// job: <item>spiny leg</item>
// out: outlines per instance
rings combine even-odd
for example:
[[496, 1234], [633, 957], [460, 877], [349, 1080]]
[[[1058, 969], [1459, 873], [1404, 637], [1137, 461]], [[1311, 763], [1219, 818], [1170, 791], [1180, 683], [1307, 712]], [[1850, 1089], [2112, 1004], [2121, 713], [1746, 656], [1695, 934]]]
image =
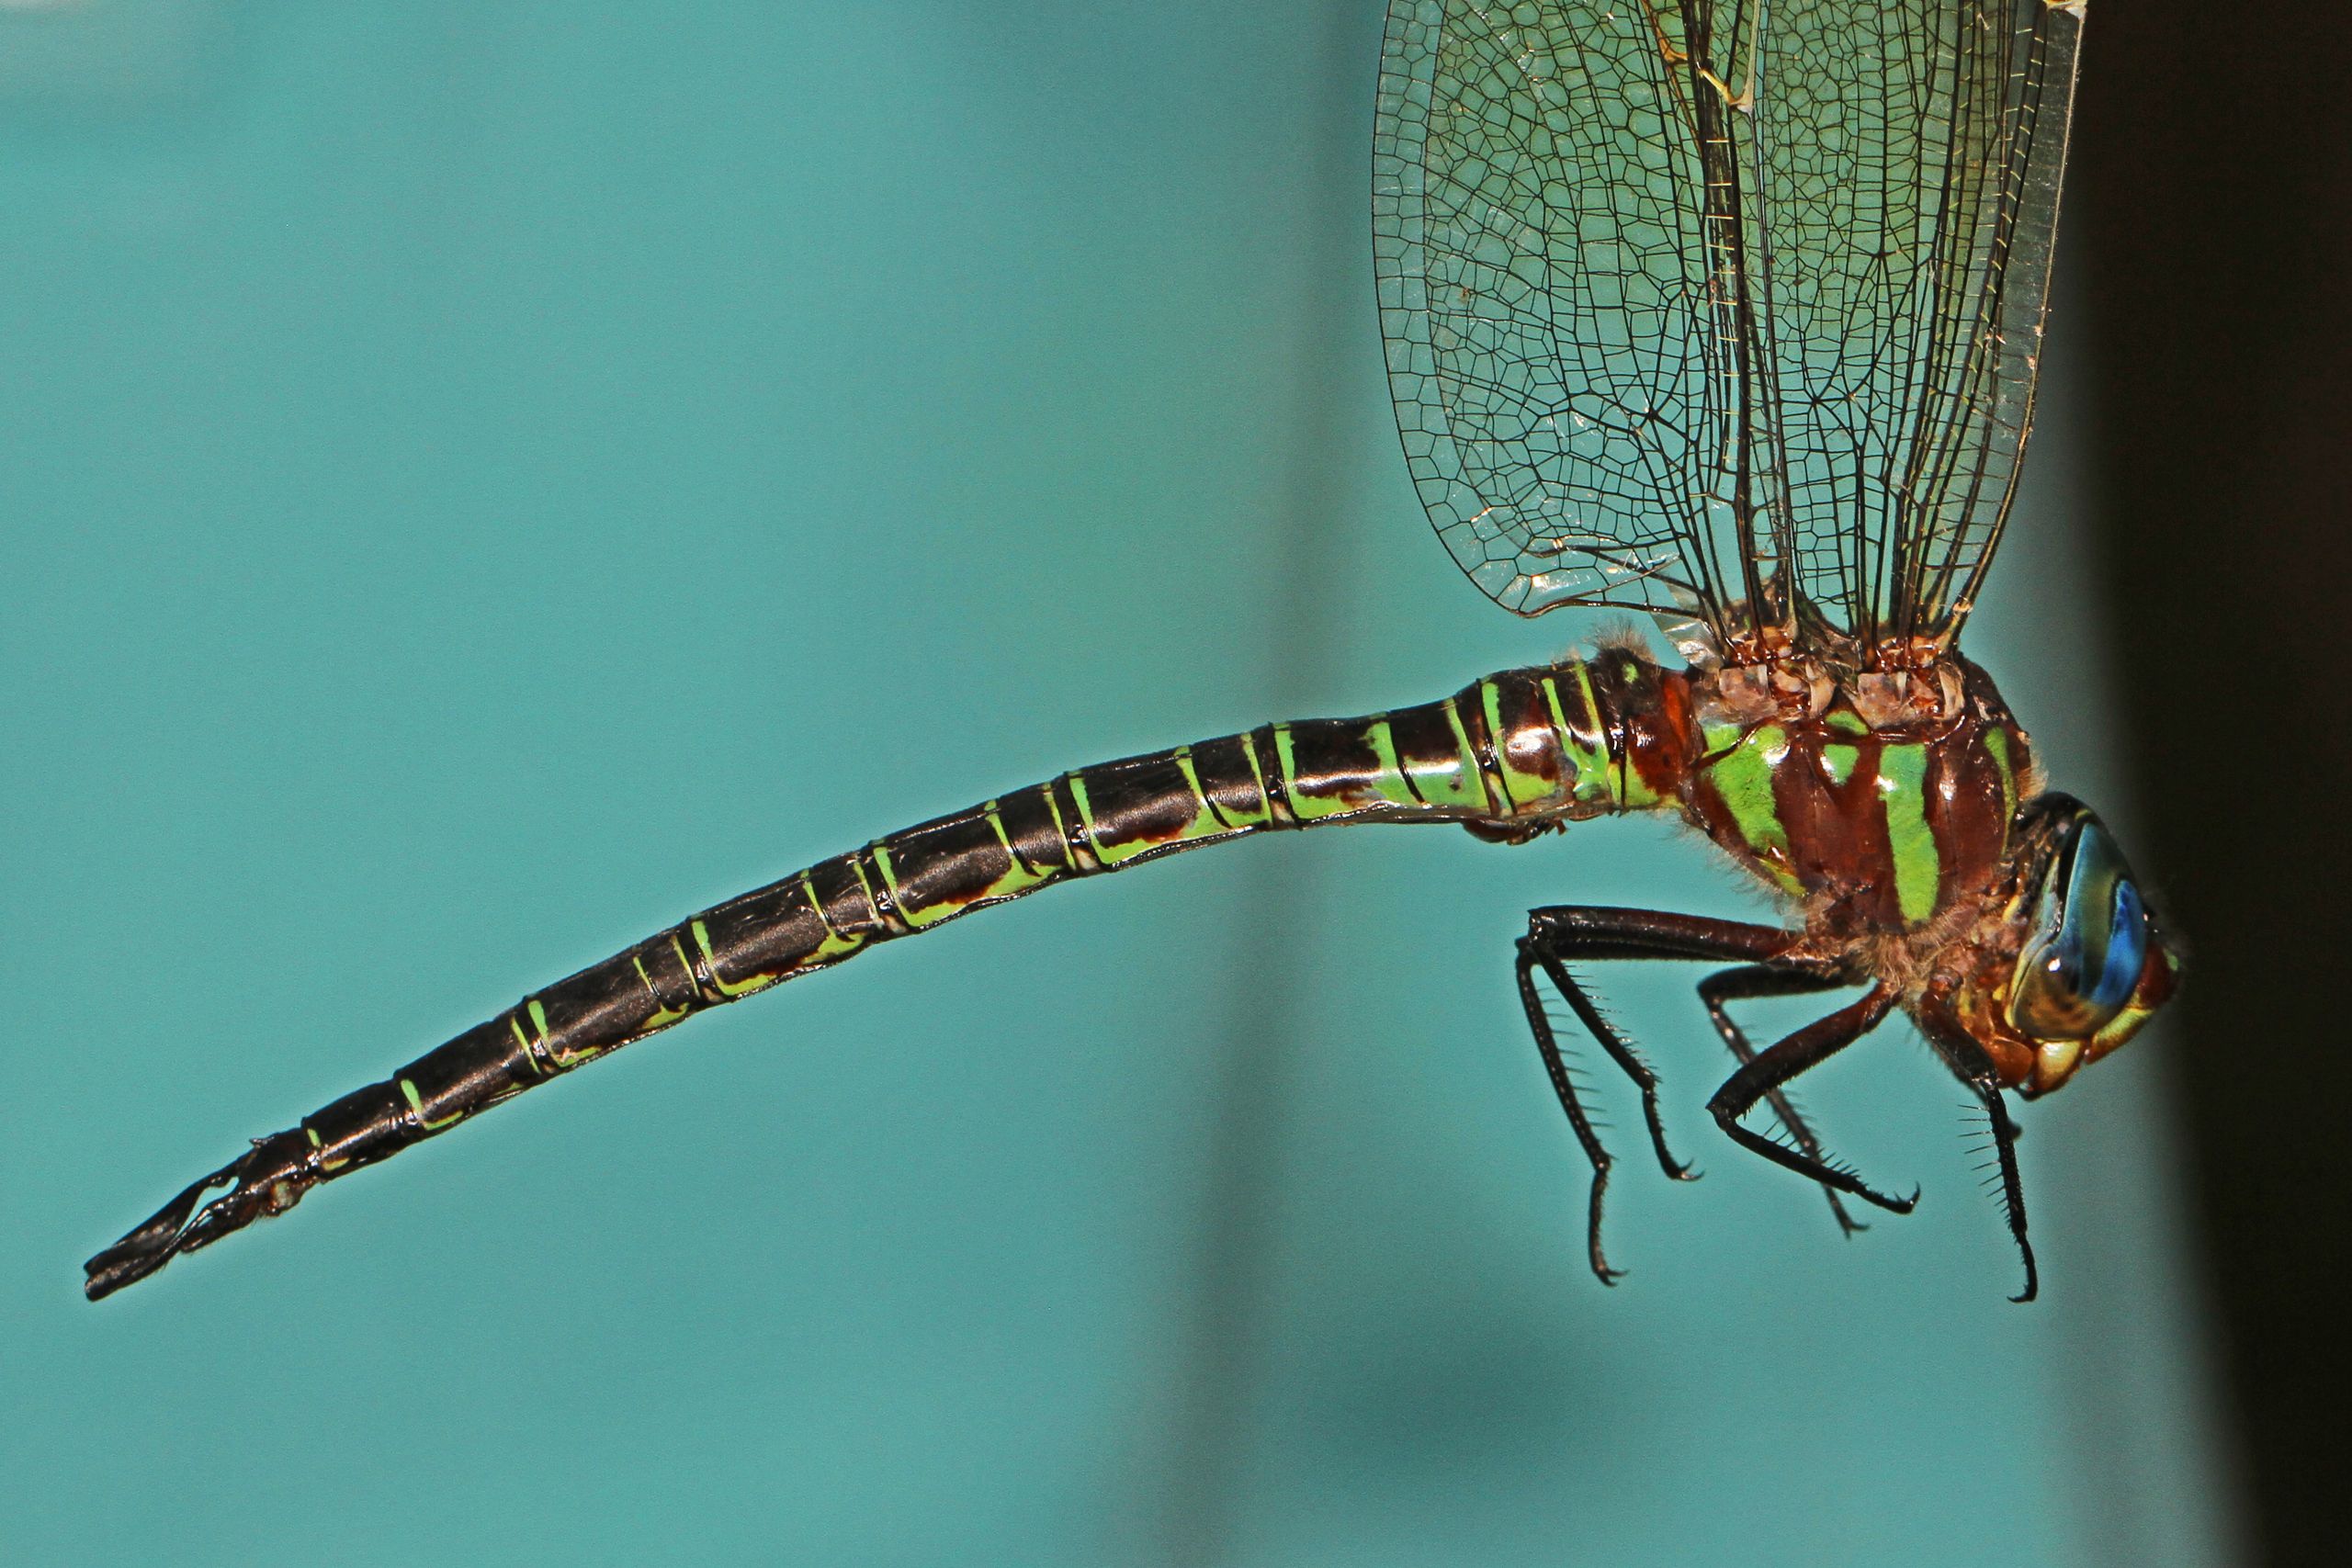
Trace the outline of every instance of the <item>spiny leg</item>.
[[[1835, 988], [1844, 982], [1835, 976], [1766, 965], [1750, 965], [1713, 974], [1701, 981], [1697, 990], [1720, 1036], [1742, 1066], [1753, 1061], [1758, 1054], [1737, 1023], [1729, 1016], [1725, 1004], [1731, 1001], [1806, 994]], [[1800, 1149], [1814, 1160], [1827, 1163], [1825, 1148], [1783, 1088], [1773, 1088], [1765, 1096], [1776, 1117]], [[1869, 1228], [1849, 1214], [1838, 1190], [1825, 1185], [1820, 1188], [1843, 1234], [1849, 1236]]]
[[1958, 1031], [1937, 1027], [1930, 1021], [1924, 1032], [1951, 1071], [1977, 1100], [1986, 1114], [1996, 1155], [2005, 1213], [2012, 1237], [2019, 1253], [2025, 1275], [2023, 1289], [2010, 1300], [2023, 1304], [2038, 1295], [2038, 1269], [2027, 1234], [2027, 1219], [2014, 1145], [2019, 1132], [2007, 1111], [1999, 1077], [1993, 1063], [1977, 1041]]
[[[1520, 942], [1522, 992], [1531, 987], [1526, 967], [1530, 960], [1541, 967], [1583, 1026], [1638, 1089], [1650, 1139], [1663, 1172], [1673, 1180], [1693, 1179], [1695, 1174], [1687, 1164], [1674, 1157], [1666, 1141], [1658, 1099], [1658, 1081], [1656, 1072], [1600, 1012], [1583, 985], [1575, 979], [1559, 958], [1548, 951], [1532, 936]], [[1556, 1045], [1546, 1045], [1547, 1055], [1556, 1054]], [[1539, 1042], [1550, 1034], [1547, 1029], [1539, 1032]]]
[[1741, 1066], [1711, 1098], [1707, 1108], [1728, 1136], [1756, 1154], [1822, 1184], [1897, 1213], [1908, 1213], [1918, 1198], [1897, 1199], [1873, 1190], [1857, 1175], [1803, 1150], [1788, 1146], [1744, 1126], [1739, 1119], [1765, 1096], [1838, 1052], [1877, 1026], [1893, 1008], [1897, 993], [1881, 984], [1860, 999], [1793, 1032]]
[[1590, 1162], [1593, 1173], [1589, 1200], [1588, 1247], [1589, 1267], [1603, 1284], [1613, 1285], [1623, 1272], [1609, 1266], [1601, 1245], [1601, 1224], [1606, 1189], [1612, 1160], [1592, 1126], [1572, 1080], [1532, 976], [1540, 961], [1532, 952], [1528, 939], [1520, 939], [1515, 974], [1521, 1003], [1549, 1077], [1576, 1137]]
[[1605, 1192], [1612, 1162], [1581, 1103], [1533, 976], [1539, 967], [1557, 987], [1581, 1022], [1642, 1090], [1646, 1122], [1662, 1168], [1673, 1179], [1686, 1179], [1693, 1173], [1673, 1157], [1666, 1144], [1657, 1105], [1656, 1075], [1599, 1012], [1565, 966], [1569, 959], [1769, 959], [1789, 944], [1790, 934], [1775, 928], [1635, 909], [1596, 907], [1554, 907], [1531, 910], [1529, 934], [1519, 942], [1516, 972], [1522, 1005], [1556, 1095], [1594, 1169], [1588, 1220], [1589, 1259], [1596, 1276], [1610, 1284], [1622, 1275], [1606, 1262], [1600, 1236]]

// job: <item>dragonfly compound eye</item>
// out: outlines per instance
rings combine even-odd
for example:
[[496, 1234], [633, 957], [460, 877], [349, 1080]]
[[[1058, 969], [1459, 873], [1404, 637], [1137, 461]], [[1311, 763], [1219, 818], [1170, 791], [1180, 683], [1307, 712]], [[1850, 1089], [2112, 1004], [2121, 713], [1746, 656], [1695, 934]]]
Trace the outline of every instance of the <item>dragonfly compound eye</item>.
[[2063, 829], [2036, 899], [2031, 932], [2019, 954], [2008, 1010], [2010, 1024], [2039, 1046], [2036, 1079], [2053, 1088], [2079, 1065], [2123, 1043], [2170, 994], [2177, 964], [2150, 919], [2138, 885], [2113, 838], [2089, 810], [2080, 808]]

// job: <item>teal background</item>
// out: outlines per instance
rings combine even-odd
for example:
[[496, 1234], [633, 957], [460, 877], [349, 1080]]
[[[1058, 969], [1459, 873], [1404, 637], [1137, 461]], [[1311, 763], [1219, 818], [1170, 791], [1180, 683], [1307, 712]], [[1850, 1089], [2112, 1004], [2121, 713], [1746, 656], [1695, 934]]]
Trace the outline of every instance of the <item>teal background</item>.
[[[1532, 903], [1638, 902], [1736, 916], [1759, 908], [1700, 845], [1654, 823], [1605, 824], [1511, 852], [1452, 833], [1340, 833], [1262, 842], [1043, 897], [703, 1021], [536, 1095], [97, 1308], [79, 1300], [79, 1261], [240, 1146], [674, 917], [876, 834], [1068, 766], [1259, 722], [1421, 700], [1590, 631], [1572, 615], [1518, 624], [1464, 584], [1418, 517], [1379, 378], [1365, 217], [1376, 5], [314, 6], [97, 1], [0, 10], [0, 711], [7, 783], [0, 919], [0, 1557], [27, 1563], [832, 1562], [879, 1564], [2216, 1563], [2234, 1542], [2166, 1109], [2174, 1051], [2162, 1031], [2025, 1117], [2044, 1302], [2013, 1308], [2014, 1258], [1973, 1168], [1959, 1091], [1898, 1027], [1808, 1084], [1838, 1151], [1924, 1203], [1848, 1245], [1803, 1185], [1726, 1147], [1699, 1108], [1727, 1068], [1679, 972], [1601, 977], [1667, 1075], [1669, 1128], [1705, 1181], [1658, 1180], [1616, 1091], [1615, 1292], [1582, 1269], [1582, 1169], [1515, 1010], [1509, 945]], [[2072, 523], [2093, 492], [2060, 313], [2046, 427], [1996, 593], [1970, 633], [2064, 783], [2131, 831], [2131, 787], [2107, 766], [2105, 682], [2148, 670], [2106, 645]]]

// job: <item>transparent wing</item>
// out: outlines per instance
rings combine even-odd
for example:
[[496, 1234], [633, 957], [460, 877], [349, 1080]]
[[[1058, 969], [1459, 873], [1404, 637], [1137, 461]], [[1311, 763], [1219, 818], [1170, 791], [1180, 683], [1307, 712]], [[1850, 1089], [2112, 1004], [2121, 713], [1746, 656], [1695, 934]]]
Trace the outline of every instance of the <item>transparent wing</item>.
[[1998, 538], [2029, 425], [2081, 16], [2041, 0], [1566, 0], [1487, 6], [1465, 0], [1393, 0], [1385, 48], [1374, 155], [1375, 253], [1392, 389], [1409, 465], [1433, 524], [1468, 576], [1505, 607], [1528, 615], [1573, 603], [1695, 615], [1730, 644], [1777, 627], [1817, 644], [1851, 639], [1863, 658], [1884, 638], [1953, 637]]

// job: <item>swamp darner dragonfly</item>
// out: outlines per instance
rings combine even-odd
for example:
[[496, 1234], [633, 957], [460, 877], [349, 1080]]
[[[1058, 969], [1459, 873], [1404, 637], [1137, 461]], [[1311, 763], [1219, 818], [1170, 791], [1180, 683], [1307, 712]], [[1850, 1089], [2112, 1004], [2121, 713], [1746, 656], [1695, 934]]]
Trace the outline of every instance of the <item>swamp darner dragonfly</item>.
[[[541, 991], [209, 1174], [86, 1267], [94, 1300], [541, 1082], [691, 1016], [1037, 888], [1264, 831], [1361, 822], [1450, 823], [1508, 844], [1620, 812], [1676, 812], [1785, 900], [1786, 927], [1604, 907], [1539, 908], [1517, 944], [1517, 989], [1554, 1089], [1592, 1169], [1586, 1238], [1592, 1271], [1610, 1282], [1600, 1221], [1612, 1161], [1566, 1068], [1544, 983], [1638, 1089], [1656, 1159], [1674, 1178], [1653, 1070], [1597, 1010], [1569, 965], [1625, 958], [1724, 964], [1698, 990], [1736, 1066], [1708, 1108], [1734, 1141], [1816, 1182], [1849, 1230], [1849, 1201], [1910, 1209], [1834, 1159], [1785, 1095], [1790, 1081], [1903, 1011], [1984, 1111], [2029, 1300], [2037, 1286], [2004, 1090], [2044, 1094], [2131, 1037], [2171, 993], [2179, 969], [2111, 836], [2080, 802], [2046, 790], [2027, 734], [1956, 643], [2007, 521], [2030, 422], [2084, 6], [2037, 0], [1559, 0], [1492, 8], [1466, 0], [1392, 0], [1384, 46], [1374, 157], [1378, 307], [1404, 448], [1423, 503], [1459, 566], [1502, 607], [1531, 617], [1565, 605], [1617, 605], [1659, 615], [1687, 663], [1668, 669], [1624, 637], [1548, 666], [1495, 673], [1438, 701], [1361, 718], [1283, 723], [1073, 772], [875, 841], [695, 916]], [[1863, 995], [1759, 1051], [1730, 1017], [1731, 1002], [1861, 987]]]

